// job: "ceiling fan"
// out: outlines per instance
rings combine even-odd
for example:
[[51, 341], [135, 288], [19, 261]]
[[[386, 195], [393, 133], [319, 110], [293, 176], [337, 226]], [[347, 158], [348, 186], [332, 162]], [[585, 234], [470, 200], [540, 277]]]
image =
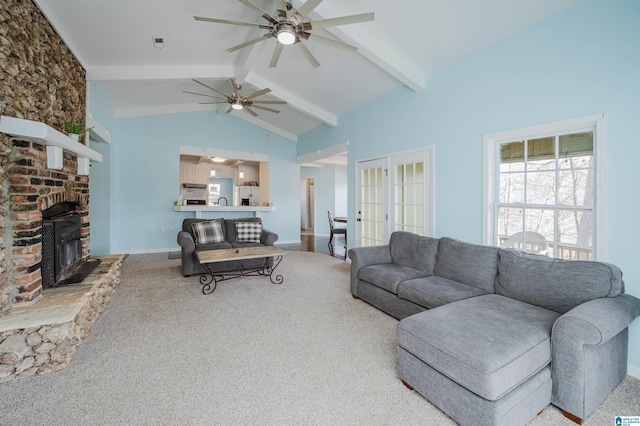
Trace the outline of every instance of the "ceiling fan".
[[272, 91], [268, 87], [245, 96], [240, 94], [241, 86], [237, 84], [233, 78], [229, 78], [229, 83], [231, 87], [232, 95], [227, 95], [210, 86], [203, 83], [195, 79], [193, 81], [211, 90], [221, 96], [217, 96], [187, 91], [182, 91], [185, 93], [213, 98], [218, 100], [210, 102], [203, 102], [200, 104], [228, 104], [231, 106], [224, 112], [228, 113], [234, 110], [245, 110], [255, 117], [259, 115], [251, 108], [256, 108], [275, 113], [279, 113], [280, 111], [256, 104], [286, 104], [286, 101], [276, 101], [256, 100], [252, 99]]
[[314, 68], [321, 65], [301, 41], [303, 40], [311, 40], [348, 51], [356, 51], [357, 47], [312, 33], [308, 31], [329, 27], [364, 22], [373, 21], [375, 17], [374, 12], [319, 20], [303, 22], [312, 11], [320, 4], [323, 0], [308, 0], [292, 14], [287, 14], [292, 8], [291, 2], [284, 0], [276, 0], [276, 7], [277, 17], [272, 16], [248, 0], [238, 0], [257, 13], [269, 23], [263, 24], [234, 21], [212, 18], [193, 16], [195, 20], [210, 22], [244, 26], [257, 27], [268, 31], [266, 34], [225, 50], [232, 52], [271, 38], [277, 38], [277, 43], [270, 64], [271, 68], [276, 67], [284, 45], [296, 45], [303, 55]]

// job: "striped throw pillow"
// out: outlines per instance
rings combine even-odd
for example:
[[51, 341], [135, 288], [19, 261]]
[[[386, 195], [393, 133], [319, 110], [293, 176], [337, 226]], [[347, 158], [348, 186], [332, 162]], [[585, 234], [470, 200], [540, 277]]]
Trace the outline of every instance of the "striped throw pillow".
[[222, 227], [219, 220], [214, 220], [210, 221], [193, 223], [192, 226], [193, 233], [196, 239], [196, 244], [203, 244], [223, 242], [224, 238]]
[[262, 223], [258, 222], [236, 222], [237, 239], [241, 242], [251, 242], [260, 243], [260, 239], [262, 232]]

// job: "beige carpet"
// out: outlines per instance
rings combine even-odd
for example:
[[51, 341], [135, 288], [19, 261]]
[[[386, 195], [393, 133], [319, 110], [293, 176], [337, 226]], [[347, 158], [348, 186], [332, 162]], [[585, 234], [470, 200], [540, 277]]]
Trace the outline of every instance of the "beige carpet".
[[[395, 320], [349, 294], [349, 264], [320, 253], [288, 252], [278, 270], [285, 277], [282, 285], [271, 284], [268, 279], [248, 277], [221, 283], [213, 295], [201, 295], [198, 277], [182, 278], [178, 260], [167, 260], [167, 254], [131, 255], [123, 265], [123, 281], [112, 301], [66, 369], [52, 374], [0, 385], [0, 425], [410, 425], [441, 425], [454, 424], [447, 416], [401, 384], [395, 373]], [[614, 425], [614, 415], [640, 415], [640, 380], [627, 377], [585, 425]], [[573, 425], [551, 406], [533, 421], [532, 425]]]

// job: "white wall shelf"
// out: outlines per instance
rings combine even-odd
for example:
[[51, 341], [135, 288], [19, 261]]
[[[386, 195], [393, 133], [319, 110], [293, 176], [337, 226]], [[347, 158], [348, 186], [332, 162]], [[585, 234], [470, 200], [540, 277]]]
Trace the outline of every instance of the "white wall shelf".
[[87, 118], [87, 122], [86, 126], [89, 130], [88, 131], [88, 136], [92, 141], [109, 144], [111, 136], [109, 131], [106, 129], [89, 113]]
[[70, 137], [51, 127], [41, 122], [5, 116], [0, 116], [0, 132], [36, 142], [46, 146], [56, 146], [79, 157], [83, 157], [98, 163], [102, 162], [103, 158], [101, 154], [78, 142], [73, 141]]

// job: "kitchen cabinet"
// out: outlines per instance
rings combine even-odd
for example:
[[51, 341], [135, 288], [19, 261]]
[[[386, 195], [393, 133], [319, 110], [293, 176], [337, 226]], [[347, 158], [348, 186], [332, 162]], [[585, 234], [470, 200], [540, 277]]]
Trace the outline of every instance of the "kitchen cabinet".
[[244, 185], [245, 182], [259, 182], [259, 174], [258, 167], [254, 166], [243, 165], [238, 167], [240, 171], [241, 169], [244, 174], [244, 178], [238, 178], [238, 185]]
[[207, 185], [208, 183], [210, 172], [210, 166], [206, 165], [198, 165], [185, 163], [181, 163], [180, 175], [181, 179], [180, 178], [181, 184], [189, 183], [187, 184], [202, 184]]

